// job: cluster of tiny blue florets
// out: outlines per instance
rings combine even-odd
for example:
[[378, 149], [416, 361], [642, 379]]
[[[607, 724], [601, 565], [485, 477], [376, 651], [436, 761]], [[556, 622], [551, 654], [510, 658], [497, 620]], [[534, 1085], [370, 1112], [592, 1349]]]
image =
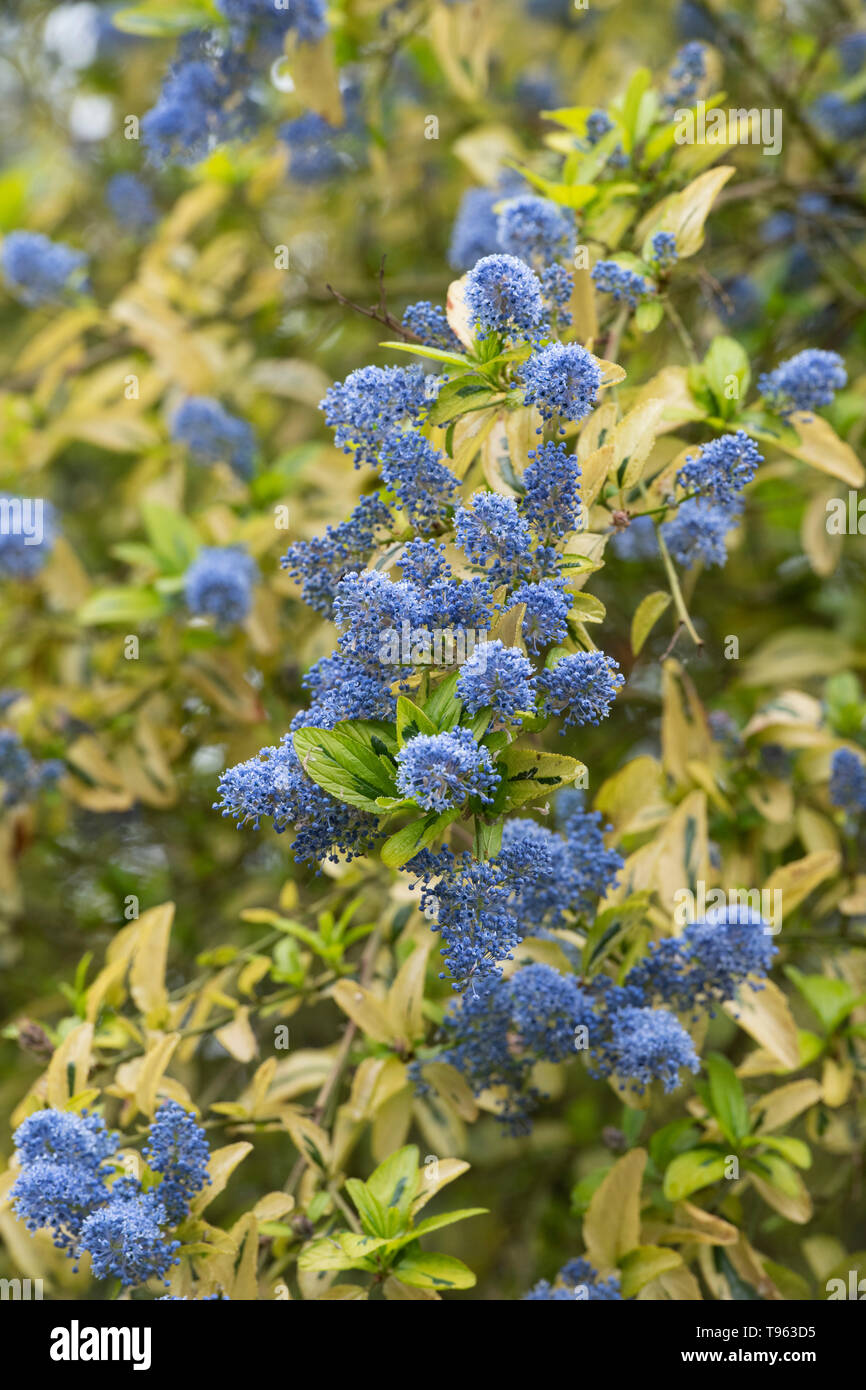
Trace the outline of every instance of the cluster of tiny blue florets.
[[33, 758], [21, 741], [15, 730], [0, 728], [0, 804], [8, 806], [20, 804], [34, 798], [43, 788], [56, 782], [63, 772], [63, 764], [58, 760], [53, 759], [41, 762]]
[[525, 1297], [523, 1301], [623, 1301], [619, 1274], [614, 1274], [603, 1280], [597, 1271], [586, 1259], [578, 1258], [568, 1262], [559, 1272], [556, 1283], [552, 1285], [548, 1280], [540, 1280]]
[[246, 421], [227, 412], [217, 400], [207, 397], [188, 397], [174, 414], [171, 424], [172, 438], [187, 447], [192, 458], [196, 463], [204, 465], [220, 462], [227, 462], [239, 477], [246, 479], [252, 475], [256, 448], [255, 437], [252, 429]]
[[158, 1189], [143, 1191], [137, 1179], [117, 1176], [118, 1134], [107, 1130], [103, 1119], [95, 1114], [47, 1109], [32, 1113], [13, 1135], [22, 1168], [9, 1194], [13, 1209], [30, 1231], [49, 1229], [56, 1246], [77, 1260], [89, 1253], [95, 1278], [115, 1277], [125, 1286], [140, 1284], [152, 1277], [163, 1278], [176, 1260], [180, 1242], [167, 1238], [164, 1228], [177, 1225], [189, 1212], [189, 1200], [207, 1181], [208, 1147], [203, 1129], [173, 1100], [159, 1105], [149, 1131], [149, 1143], [144, 1152], [163, 1179]]
[[866, 761], [848, 749], [840, 749], [835, 752], [832, 760], [829, 796], [832, 804], [854, 814], [866, 811]]
[[617, 662], [599, 650], [562, 656], [553, 666], [542, 671], [538, 678], [538, 687], [546, 709], [560, 718], [562, 722], [561, 734], [572, 725], [597, 724], [608, 715], [617, 691], [625, 683]]
[[758, 466], [764, 460], [753, 440], [741, 429], [734, 433], [720, 437], [703, 446], [696, 455], [688, 454], [686, 464], [677, 472], [677, 482], [684, 490], [725, 506], [732, 504], [740, 490], [753, 480]]
[[87, 262], [87, 256], [63, 243], [55, 242], [43, 234], [26, 231], [13, 231], [6, 236], [0, 248], [0, 264], [8, 287], [12, 294], [24, 304], [31, 307], [62, 301], [74, 289], [83, 287], [83, 272]]
[[612, 260], [600, 260], [592, 267], [591, 278], [599, 292], [610, 294], [616, 301], [625, 300], [630, 307], [635, 308], [640, 300], [653, 292], [653, 285], [637, 272]]
[[241, 546], [203, 547], [185, 575], [185, 599], [192, 615], [213, 617], [219, 627], [227, 628], [242, 622], [247, 616], [252, 605], [253, 587], [259, 573], [256, 564]]
[[537, 406], [543, 418], [576, 421], [585, 418], [594, 407], [601, 384], [601, 370], [593, 356], [581, 345], [551, 343], [532, 354], [522, 368], [521, 375], [525, 386], [524, 404]]
[[812, 412], [832, 403], [835, 392], [844, 388], [847, 382], [847, 374], [842, 359], [837, 353], [818, 349], [806, 349], [759, 378], [758, 390], [771, 407], [784, 417], [796, 411]]
[[423, 809], [439, 812], [462, 806], [469, 797], [489, 805], [501, 778], [494, 768], [489, 749], [477, 743], [469, 729], [460, 727], [451, 731], [433, 735], [420, 734], [410, 739], [397, 754], [397, 786], [402, 795], [411, 798]]
[[55, 545], [57, 534], [56, 513], [51, 504], [43, 499], [27, 499], [0, 493], [0, 576], [16, 580], [29, 580], [35, 577], [44, 566]]

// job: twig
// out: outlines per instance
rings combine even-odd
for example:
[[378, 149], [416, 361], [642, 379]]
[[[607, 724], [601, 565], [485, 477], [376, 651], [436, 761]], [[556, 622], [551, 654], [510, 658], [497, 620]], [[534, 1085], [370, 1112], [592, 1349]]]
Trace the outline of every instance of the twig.
[[378, 274], [379, 296], [378, 305], [366, 308], [354, 302], [329, 284], [325, 286], [326, 290], [341, 304], [364, 316], [382, 324], [391, 331], [396, 333], [407, 341], [422, 343], [422, 339], [412, 331], [405, 328], [390, 312], [387, 307], [384, 281], [386, 257], [382, 256]]

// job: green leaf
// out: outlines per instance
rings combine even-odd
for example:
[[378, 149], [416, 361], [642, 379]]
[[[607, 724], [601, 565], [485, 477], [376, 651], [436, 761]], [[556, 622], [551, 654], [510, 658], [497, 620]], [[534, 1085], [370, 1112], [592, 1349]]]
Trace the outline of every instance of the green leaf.
[[472, 377], [463, 376], [455, 380], [446, 382], [440, 390], [436, 400], [431, 407], [428, 417], [430, 423], [436, 426], [441, 426], [473, 411], [487, 407], [494, 401], [501, 398], [501, 393], [493, 390], [488, 382]]
[[434, 842], [439, 836], [461, 814], [457, 808], [439, 813], [429, 812], [424, 816], [391, 835], [384, 843], [381, 850], [382, 862], [391, 867], [400, 867], [422, 849]]
[[725, 1177], [726, 1156], [716, 1149], [705, 1147], [689, 1151], [673, 1159], [666, 1171], [664, 1181], [664, 1195], [671, 1201], [679, 1201], [696, 1191], [717, 1182]]
[[751, 377], [749, 362], [746, 352], [737, 341], [722, 334], [714, 339], [702, 363], [703, 377], [713, 397], [718, 414], [724, 419], [729, 419], [738, 413], [740, 404], [746, 397]]
[[812, 1162], [812, 1155], [807, 1143], [797, 1138], [789, 1136], [780, 1136], [760, 1134], [750, 1137], [757, 1143], [770, 1148], [796, 1167], [804, 1169], [810, 1169]]
[[505, 768], [506, 776], [499, 791], [504, 790], [504, 810], [550, 795], [561, 787], [573, 782], [586, 773], [585, 765], [572, 757], [512, 745], [503, 753], [499, 765]]
[[170, 508], [156, 502], [143, 502], [141, 508], [143, 523], [151, 545], [159, 559], [163, 569], [171, 573], [184, 573], [192, 562], [201, 545], [201, 541], [195, 527], [186, 517]]
[[801, 1197], [803, 1189], [799, 1178], [794, 1168], [778, 1153], [767, 1153], [759, 1156], [745, 1158], [744, 1166], [768, 1183], [772, 1187], [781, 1192], [788, 1197], [796, 1199]]
[[401, 749], [407, 741], [419, 734], [434, 735], [438, 732], [437, 726], [425, 711], [420, 708], [409, 698], [401, 695], [397, 699], [396, 722], [398, 744]]
[[646, 300], [639, 304], [635, 313], [635, 323], [639, 331], [647, 334], [653, 332], [660, 324], [664, 316], [664, 307], [660, 299], [655, 298]]
[[734, 1147], [749, 1133], [750, 1127], [749, 1111], [741, 1082], [729, 1060], [719, 1053], [712, 1053], [707, 1056], [705, 1064], [709, 1079], [709, 1097], [712, 1110], [726, 1138]]
[[156, 620], [166, 612], [166, 606], [161, 596], [152, 589], [110, 588], [98, 591], [90, 596], [78, 611], [78, 622], [83, 626], [120, 623], [144, 623]]
[[650, 1158], [658, 1170], [663, 1171], [674, 1157], [693, 1148], [700, 1135], [700, 1130], [695, 1121], [688, 1118], [681, 1118], [664, 1126], [653, 1135], [649, 1142]]
[[483, 1208], [469, 1208], [443, 1213], [425, 1219], [413, 1228], [413, 1239], [433, 1231], [480, 1214], [488, 1214], [489, 1209]]
[[187, 1], [179, 6], [165, 1], [161, 3], [149, 3], [115, 12], [111, 18], [113, 26], [123, 32], [145, 37], [159, 37], [174, 36], [198, 29], [213, 27], [221, 18], [208, 3], [196, 4]]
[[379, 345], [384, 348], [406, 352], [410, 354], [450, 364], [461, 368], [465, 371], [471, 369], [471, 363], [466, 356], [443, 350], [405, 342], [384, 342]]
[[612, 952], [627, 938], [642, 921], [646, 913], [650, 895], [645, 891], [631, 896], [622, 903], [609, 908], [600, 913], [587, 934], [582, 957], [583, 974], [590, 976], [598, 971]]
[[459, 721], [463, 706], [462, 702], [455, 693], [460, 671], [455, 671], [439, 684], [424, 704], [424, 712], [434, 723], [439, 731], [452, 729]]
[[443, 1254], [419, 1252], [408, 1253], [393, 1267], [393, 1272], [403, 1283], [413, 1287], [425, 1289], [462, 1289], [474, 1287], [476, 1281], [475, 1275], [458, 1259]]
[[863, 1003], [866, 996], [858, 996], [847, 982], [822, 975], [805, 975], [794, 966], [786, 966], [785, 973], [801, 994], [820, 1021], [826, 1033], [831, 1034], [859, 1004]]
[[313, 1241], [301, 1251], [296, 1265], [300, 1271], [339, 1270], [356, 1269], [370, 1271], [377, 1269], [374, 1257], [375, 1251], [389, 1242], [366, 1236], [352, 1235], [347, 1242], [348, 1233], [340, 1233], [334, 1236], [324, 1237]]
[[668, 1248], [650, 1245], [637, 1247], [623, 1256], [620, 1264], [622, 1297], [626, 1299], [634, 1297], [642, 1288], [664, 1273], [681, 1266], [684, 1262], [679, 1254]]
[[388, 1238], [391, 1233], [381, 1204], [364, 1182], [354, 1178], [348, 1178], [345, 1185], [351, 1199], [358, 1213], [365, 1232], [375, 1237]]
[[417, 1192], [419, 1180], [419, 1151], [416, 1145], [407, 1145], [393, 1154], [377, 1167], [366, 1183], [367, 1191], [381, 1210], [385, 1226], [385, 1233], [393, 1237], [405, 1231], [408, 1226], [412, 1203]]

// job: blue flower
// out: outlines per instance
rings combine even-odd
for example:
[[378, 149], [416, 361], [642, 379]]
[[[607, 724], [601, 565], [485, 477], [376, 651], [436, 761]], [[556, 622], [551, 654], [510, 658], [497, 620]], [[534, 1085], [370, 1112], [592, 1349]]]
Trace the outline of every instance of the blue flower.
[[593, 409], [601, 382], [601, 371], [595, 359], [581, 345], [552, 343], [533, 353], [521, 369], [521, 375], [525, 386], [524, 401], [526, 405], [536, 404], [545, 420], [557, 416], [564, 420], [576, 421], [585, 418]]
[[252, 607], [252, 590], [259, 571], [255, 563], [240, 545], [220, 548], [203, 547], [185, 574], [185, 596], [188, 607], [193, 615], [214, 617], [219, 627], [227, 628], [242, 622]]
[[550, 442], [528, 452], [530, 462], [523, 476], [523, 483], [526, 490], [520, 505], [524, 515], [531, 524], [542, 542], [549, 544], [566, 536], [578, 527], [580, 516], [580, 502], [579, 487], [580, 468], [576, 455], [563, 443]]
[[478, 646], [461, 669], [456, 686], [456, 693], [470, 714], [474, 714], [487, 707], [491, 708], [496, 719], [502, 722], [521, 722], [516, 717], [519, 711], [528, 711], [534, 707], [533, 670], [531, 662], [518, 648], [505, 646], [499, 639]]
[[155, 224], [159, 217], [150, 189], [136, 175], [129, 173], [121, 173], [114, 176], [109, 182], [106, 189], [106, 197], [110, 210], [121, 227], [132, 232], [144, 231]]
[[33, 1112], [23, 1121], [13, 1135], [14, 1144], [26, 1166], [39, 1161], [66, 1163], [95, 1172], [100, 1171], [102, 1163], [117, 1151], [118, 1135], [107, 1129], [103, 1117], [91, 1112], [78, 1113], [48, 1108]]
[[456, 542], [471, 562], [481, 566], [490, 564], [489, 577], [494, 586], [508, 583], [528, 567], [530, 560], [531, 536], [528, 524], [520, 514], [514, 499], [490, 492], [479, 491], [472, 494], [470, 507], [460, 506], [455, 515]]
[[597, 1271], [586, 1259], [578, 1258], [570, 1261], [560, 1270], [557, 1279], [561, 1282], [555, 1287], [545, 1280], [539, 1281], [528, 1294], [523, 1297], [525, 1301], [623, 1301], [620, 1285], [620, 1275], [616, 1273], [603, 1280]]
[[214, 805], [223, 815], [237, 819], [239, 827], [250, 821], [256, 830], [262, 817], [272, 817], [275, 830], [280, 833], [291, 827], [294, 833], [292, 848], [295, 860], [316, 865], [327, 858], [337, 862], [341, 850], [349, 859], [363, 853], [378, 835], [378, 818], [337, 800], [322, 789], [305, 774], [288, 734], [279, 746], [264, 748], [254, 757], [227, 770], [220, 778], [218, 793], [222, 799]]
[[280, 563], [301, 586], [303, 601], [325, 616], [331, 617], [337, 587], [345, 574], [363, 567], [377, 545], [380, 533], [392, 526], [393, 518], [388, 508], [376, 494], [362, 498], [347, 520], [334, 527], [328, 525], [325, 535], [291, 544]]
[[442, 811], [462, 806], [468, 797], [478, 798], [483, 804], [489, 804], [501, 779], [494, 767], [489, 750], [476, 742], [469, 729], [457, 728], [449, 732], [433, 735], [420, 734], [410, 739], [397, 754], [397, 787], [402, 795], [413, 799], [424, 810]]
[[0, 493], [0, 576], [16, 580], [30, 580], [42, 569], [54, 547], [57, 535], [56, 514], [51, 504], [39, 498], [22, 498]]
[[647, 515], [639, 515], [631, 519], [630, 524], [623, 530], [615, 531], [610, 540], [611, 547], [619, 559], [625, 561], [634, 561], [655, 559], [659, 555], [655, 529], [652, 518]]
[[653, 292], [653, 285], [638, 273], [612, 260], [600, 260], [592, 267], [591, 278], [599, 292], [610, 294], [617, 302], [624, 298], [630, 307], [636, 307], [640, 299]]
[[529, 193], [505, 201], [499, 212], [497, 226], [497, 239], [502, 251], [511, 256], [520, 258], [536, 269], [541, 270], [555, 261], [570, 257], [573, 253], [575, 236], [574, 214], [548, 199]]
[[453, 506], [459, 484], [457, 478], [443, 462], [443, 454], [436, 450], [423, 435], [414, 430], [392, 430], [383, 438], [379, 460], [383, 481], [396, 495], [412, 526], [419, 530], [428, 530], [443, 517], [447, 509]]
[[252, 475], [256, 448], [255, 437], [250, 426], [246, 421], [227, 412], [217, 400], [207, 397], [192, 396], [186, 399], [175, 414], [171, 423], [172, 438], [177, 442], [185, 444], [195, 462], [203, 465], [227, 461], [239, 477], [246, 479]]
[[541, 284], [526, 264], [513, 255], [491, 255], [481, 259], [467, 275], [465, 289], [465, 301], [472, 321], [484, 336], [492, 332], [503, 333], [520, 332], [527, 335], [537, 334], [544, 320], [544, 307]]
[[415, 334], [426, 346], [462, 354], [464, 350], [460, 341], [453, 332], [448, 322], [445, 311], [440, 305], [434, 305], [429, 301], [420, 301], [407, 307], [402, 317], [402, 327]]
[[866, 129], [866, 97], [848, 101], [841, 93], [831, 92], [823, 95], [814, 102], [811, 108], [811, 113], [817, 124], [839, 141], [846, 142], [860, 139]]
[[691, 102], [697, 97], [701, 83], [706, 75], [706, 51], [703, 42], [691, 41], [682, 46], [675, 55], [675, 59], [670, 71], [670, 79], [672, 86], [663, 95], [664, 106], [669, 110], [683, 103]]
[[45, 1109], [33, 1113], [24, 1120], [13, 1136], [23, 1167], [9, 1194], [13, 1209], [30, 1231], [46, 1228], [51, 1230], [55, 1246], [73, 1256], [84, 1224], [91, 1212], [108, 1198], [106, 1161], [116, 1153], [117, 1135], [108, 1131], [102, 1118], [94, 1114]]
[[115, 1277], [125, 1286], [140, 1284], [154, 1276], [164, 1279], [166, 1272], [179, 1261], [175, 1253], [180, 1247], [179, 1240], [166, 1241], [161, 1229], [168, 1221], [166, 1210], [153, 1192], [142, 1195], [113, 1196], [109, 1203], [93, 1212], [82, 1225], [79, 1241], [79, 1253], [88, 1252], [91, 1257], [91, 1269], [96, 1278]]
[[773, 371], [760, 377], [758, 381], [758, 390], [770, 407], [784, 417], [796, 411], [810, 412], [832, 403], [835, 392], [844, 388], [847, 382], [847, 375], [842, 358], [837, 353], [815, 349], [807, 349], [782, 363]]
[[454, 269], [463, 271], [471, 268], [480, 258], [496, 251], [498, 247], [497, 231], [498, 221], [494, 206], [502, 197], [501, 191], [482, 188], [471, 188], [463, 195], [454, 224], [449, 252], [449, 262]]
[[573, 597], [565, 590], [562, 580], [549, 579], [536, 582], [523, 583], [511, 593], [511, 606], [525, 605], [525, 613], [522, 626], [522, 636], [529, 650], [536, 653], [553, 644], [563, 641], [568, 632], [568, 614], [573, 604]]
[[189, 1213], [190, 1199], [211, 1181], [207, 1170], [210, 1154], [205, 1132], [193, 1116], [174, 1100], [165, 1100], [158, 1107], [150, 1127], [147, 1144], [143, 1150], [143, 1156], [151, 1169], [163, 1176], [157, 1193], [159, 1202], [164, 1206], [171, 1224], [178, 1225]]
[[307, 726], [330, 729], [340, 722], [351, 719], [394, 719], [396, 711], [396, 697], [390, 688], [400, 673], [384, 668], [373, 669], [351, 656], [339, 652], [321, 659], [303, 676], [303, 685], [313, 693], [314, 702], [309, 710], [299, 712], [292, 721], [292, 729]]
[[189, 34], [181, 44], [178, 61], [170, 69], [155, 106], [142, 117], [141, 135], [150, 160], [159, 165], [171, 163], [190, 165], [197, 163], [223, 141], [249, 134], [259, 117], [259, 111], [246, 93], [253, 74], [244, 55], [236, 50], [225, 50], [216, 56], [201, 39]]
[[754, 479], [757, 467], [764, 460], [752, 439], [741, 429], [734, 433], [720, 437], [701, 447], [697, 455], [688, 454], [686, 463], [677, 473], [677, 483], [688, 492], [694, 492], [716, 503], [727, 506], [734, 502], [737, 493]]
[[627, 1081], [631, 1088], [639, 1094], [656, 1079], [662, 1081], [666, 1093], [678, 1087], [680, 1068], [684, 1067], [694, 1072], [699, 1071], [700, 1063], [689, 1035], [675, 1016], [664, 1009], [645, 1007], [625, 1007], [609, 1015], [604, 1042], [591, 1061], [593, 1074], [608, 1076], [612, 1074]]
[[46, 786], [55, 782], [63, 773], [63, 763], [53, 759], [43, 762], [36, 761], [23, 745], [17, 733], [10, 729], [0, 728], [0, 805], [12, 806], [31, 800]]
[[829, 794], [831, 803], [853, 814], [866, 811], [866, 763], [851, 750], [842, 748], [836, 751], [832, 758]]
[[560, 717], [562, 721], [561, 734], [571, 725], [597, 724], [609, 715], [611, 706], [618, 690], [624, 682], [617, 662], [600, 651], [580, 652], [562, 657], [554, 666], [541, 672], [538, 678], [538, 686], [547, 711]]
[[737, 500], [725, 505], [713, 504], [702, 498], [691, 498], [680, 504], [676, 516], [662, 525], [661, 534], [673, 558], [685, 568], [690, 569], [699, 561], [711, 566], [724, 566], [727, 560], [726, 535], [737, 523], [741, 514], [741, 503]]
[[447, 848], [436, 855], [424, 851], [406, 867], [421, 883], [420, 905], [431, 920], [432, 930], [440, 933], [443, 944], [441, 954], [449, 970], [439, 978], [450, 978], [455, 992], [470, 988], [474, 994], [487, 981], [501, 977], [501, 964], [510, 959], [523, 934], [511, 905], [512, 882], [509, 870], [498, 861], [480, 861], [468, 853], [455, 857]]
[[650, 943], [649, 953], [628, 972], [625, 984], [640, 992], [648, 1004], [656, 997], [680, 1011], [692, 1011], [734, 999], [740, 986], [747, 982], [752, 989], [761, 988], [750, 976], [766, 977], [776, 950], [765, 923], [759, 913], [748, 907], [734, 905], [707, 911], [703, 920], [687, 925], [680, 936]]
[[10, 291], [24, 304], [33, 307], [62, 300], [73, 290], [81, 286], [88, 257], [63, 243], [55, 242], [42, 234], [26, 231], [13, 231], [4, 238], [0, 252], [0, 264]]
[[420, 424], [426, 414], [429, 403], [428, 384], [420, 365], [414, 364], [407, 368], [369, 366], [354, 371], [341, 383], [336, 383], [329, 389], [320, 406], [324, 414], [327, 425], [335, 430], [335, 443], [345, 453], [354, 455], [356, 467], [365, 462], [375, 466], [378, 462], [380, 448], [391, 431], [398, 427]]

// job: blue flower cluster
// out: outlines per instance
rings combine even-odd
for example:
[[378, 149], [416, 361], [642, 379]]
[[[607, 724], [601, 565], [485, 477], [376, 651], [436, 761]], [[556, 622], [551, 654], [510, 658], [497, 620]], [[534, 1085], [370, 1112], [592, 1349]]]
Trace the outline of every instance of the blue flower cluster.
[[54, 547], [57, 535], [56, 513], [51, 504], [43, 499], [29, 499], [0, 494], [0, 576], [15, 580], [31, 580], [40, 572]]
[[548, 545], [577, 528], [580, 520], [579, 465], [576, 455], [568, 452], [566, 444], [549, 442], [528, 453], [530, 462], [523, 476], [525, 494], [522, 504], [523, 513], [533, 526], [542, 544]]
[[324, 0], [292, 0], [292, 4], [278, 7], [270, 0], [220, 0], [219, 9], [227, 22], [183, 35], [155, 106], [142, 118], [141, 134], [150, 159], [157, 164], [193, 165], [222, 143], [252, 135], [261, 124], [266, 108], [253, 94], [254, 86], [281, 54], [287, 33], [293, 31], [299, 44], [316, 45], [328, 32]]
[[532, 663], [518, 648], [507, 647], [498, 639], [479, 645], [461, 668], [455, 692], [471, 715], [489, 707], [495, 720], [501, 724], [520, 723], [519, 712], [533, 710], [535, 700]]
[[221, 776], [218, 787], [219, 801], [213, 804], [226, 817], [233, 817], [240, 827], [249, 822], [257, 830], [263, 817], [271, 818], [277, 834], [291, 828], [293, 835], [292, 851], [296, 861], [316, 866], [326, 859], [337, 861], [340, 851], [351, 858], [362, 854], [375, 841], [378, 831], [377, 818], [330, 796], [305, 774], [292, 742], [291, 734], [286, 734], [279, 746], [263, 748], [256, 756], [229, 769]]
[[654, 234], [651, 243], [650, 260], [661, 270], [667, 270], [675, 264], [678, 258], [676, 237], [672, 232], [660, 231]]
[[24, 304], [31, 307], [60, 302], [73, 290], [82, 288], [87, 257], [65, 244], [53, 241], [45, 235], [28, 231], [13, 231], [5, 237], [0, 248], [0, 263], [7, 285], [14, 296]]
[[34, 759], [23, 745], [17, 733], [10, 729], [0, 728], [0, 804], [8, 806], [15, 805], [31, 800], [45, 787], [53, 784], [63, 774], [63, 764], [58, 760], [53, 759], [43, 762]]
[[726, 507], [731, 505], [740, 491], [753, 480], [758, 466], [764, 460], [753, 440], [741, 429], [734, 433], [720, 437], [703, 446], [696, 455], [689, 454], [685, 465], [678, 471], [676, 481], [683, 489]]
[[388, 508], [377, 495], [369, 495], [362, 498], [347, 520], [334, 527], [328, 525], [325, 535], [290, 545], [280, 564], [302, 585], [302, 598], [309, 606], [326, 616], [331, 617], [337, 586], [346, 574], [363, 567], [376, 547], [378, 536], [392, 527], [393, 517]]
[[455, 518], [456, 542], [472, 562], [487, 569], [488, 576], [494, 585], [510, 584], [529, 567], [531, 551], [531, 533], [528, 523], [521, 514], [514, 499], [496, 493], [478, 491], [472, 495], [470, 506], [459, 506]]
[[524, 400], [525, 405], [536, 405], [545, 421], [558, 416], [562, 420], [576, 421], [585, 418], [593, 409], [601, 382], [601, 371], [595, 359], [586, 349], [577, 344], [550, 343], [532, 354], [522, 368], [521, 375], [525, 385]]
[[765, 977], [777, 952], [765, 923], [758, 912], [746, 906], [730, 905], [708, 910], [703, 920], [687, 925], [681, 935], [650, 944], [648, 955], [629, 972], [625, 984], [638, 990], [648, 1002], [658, 998], [677, 1010], [686, 1011], [704, 1008], [712, 1013], [716, 1005], [735, 998], [739, 988], [745, 984], [754, 989], [761, 986], [749, 976]]
[[420, 301], [407, 307], [402, 318], [402, 327], [415, 334], [426, 346], [457, 353], [462, 353], [463, 347], [449, 325], [445, 311], [440, 305], [434, 305], [428, 301]]
[[473, 323], [483, 336], [492, 333], [536, 336], [544, 326], [545, 312], [541, 283], [528, 266], [514, 255], [497, 254], [484, 257], [476, 263], [466, 278], [465, 301]]
[[575, 239], [575, 226], [573, 213], [548, 199], [529, 194], [506, 200], [502, 205], [497, 219], [497, 239], [502, 251], [508, 255], [522, 259], [539, 272], [554, 262], [573, 255]]
[[539, 1281], [528, 1294], [524, 1295], [524, 1301], [623, 1301], [619, 1274], [614, 1274], [603, 1280], [597, 1271], [586, 1259], [578, 1258], [570, 1261], [560, 1270], [555, 1285], [546, 1280]]
[[676, 516], [662, 525], [661, 534], [673, 558], [685, 568], [692, 568], [699, 560], [708, 566], [723, 567], [727, 560], [726, 536], [738, 521], [743, 508], [739, 498], [725, 505], [716, 505], [699, 496], [680, 503]]
[[256, 448], [255, 437], [251, 427], [246, 421], [229, 413], [214, 398], [194, 396], [187, 398], [176, 412], [171, 423], [171, 433], [174, 440], [185, 445], [196, 463], [203, 465], [226, 461], [240, 478], [247, 479], [252, 475]]
[[208, 1175], [209, 1149], [205, 1134], [192, 1115], [176, 1101], [168, 1100], [159, 1106], [149, 1132], [148, 1142], [143, 1151], [143, 1156], [152, 1170], [163, 1176], [158, 1192], [171, 1224], [179, 1224], [189, 1212], [190, 1199], [212, 1181]]
[[421, 885], [421, 907], [436, 919], [433, 928], [441, 934], [443, 956], [455, 990], [475, 989], [486, 980], [500, 978], [502, 963], [512, 958], [513, 948], [527, 936], [543, 935], [577, 917], [590, 918], [597, 900], [614, 885], [623, 862], [617, 851], [605, 847], [599, 813], [584, 813], [579, 798], [560, 795], [563, 818], [562, 831], [554, 832], [525, 817], [506, 821], [500, 853], [494, 860], [480, 861], [467, 854], [456, 857], [447, 849], [435, 855], [423, 852], [407, 868]]
[[153, 226], [158, 219], [158, 214], [151, 191], [141, 179], [132, 173], [121, 173], [112, 177], [106, 188], [106, 199], [110, 210], [115, 219], [121, 227], [133, 233], [141, 232]]
[[654, 286], [641, 275], [613, 260], [600, 260], [592, 267], [591, 278], [599, 292], [610, 294], [616, 301], [625, 300], [630, 307], [635, 308], [642, 298], [653, 293]]
[[116, 1176], [119, 1135], [107, 1130], [103, 1119], [96, 1114], [46, 1109], [31, 1114], [13, 1135], [22, 1168], [9, 1194], [13, 1209], [29, 1230], [50, 1229], [56, 1246], [78, 1261], [87, 1252], [95, 1278], [116, 1277], [125, 1286], [140, 1284], [152, 1277], [163, 1278], [175, 1262], [180, 1241], [168, 1239], [163, 1228], [179, 1224], [188, 1215], [190, 1199], [209, 1181], [207, 1173], [208, 1147], [203, 1129], [178, 1105], [171, 1101], [161, 1103], [151, 1124], [145, 1157], [153, 1160], [153, 1171], [162, 1175], [159, 1187], [144, 1192], [136, 1179]]
[[835, 392], [844, 388], [847, 383], [847, 375], [842, 358], [837, 353], [818, 349], [806, 349], [759, 378], [757, 388], [770, 407], [784, 417], [796, 411], [812, 412], [832, 403]]
[[525, 611], [522, 626], [522, 635], [528, 649], [536, 654], [553, 644], [563, 641], [568, 633], [568, 615], [573, 603], [573, 597], [565, 590], [564, 583], [559, 577], [546, 580], [527, 582], [514, 589], [511, 596], [511, 606], [524, 605]]
[[402, 795], [413, 799], [422, 809], [439, 812], [463, 806], [468, 798], [489, 805], [502, 776], [495, 771], [489, 749], [477, 743], [469, 728], [458, 727], [449, 732], [432, 735], [419, 734], [409, 740], [397, 754], [397, 786]]
[[692, 103], [699, 94], [701, 84], [707, 74], [705, 45], [698, 41], [691, 41], [684, 45], [677, 51], [669, 75], [671, 85], [663, 95], [663, 101], [668, 112], [684, 103]]
[[595, 725], [608, 716], [617, 692], [624, 682], [618, 663], [601, 651], [582, 652], [561, 657], [553, 666], [542, 671], [538, 678], [538, 687], [546, 711], [559, 717], [562, 721], [561, 734], [570, 726]]
[[227, 628], [239, 624], [247, 617], [252, 605], [252, 591], [259, 573], [256, 564], [241, 546], [203, 547], [185, 574], [185, 599], [192, 615], [213, 617], [220, 628]]
[[857, 814], [866, 811], [866, 762], [851, 750], [842, 748], [836, 751], [832, 759], [829, 795], [832, 804], [852, 814]]

